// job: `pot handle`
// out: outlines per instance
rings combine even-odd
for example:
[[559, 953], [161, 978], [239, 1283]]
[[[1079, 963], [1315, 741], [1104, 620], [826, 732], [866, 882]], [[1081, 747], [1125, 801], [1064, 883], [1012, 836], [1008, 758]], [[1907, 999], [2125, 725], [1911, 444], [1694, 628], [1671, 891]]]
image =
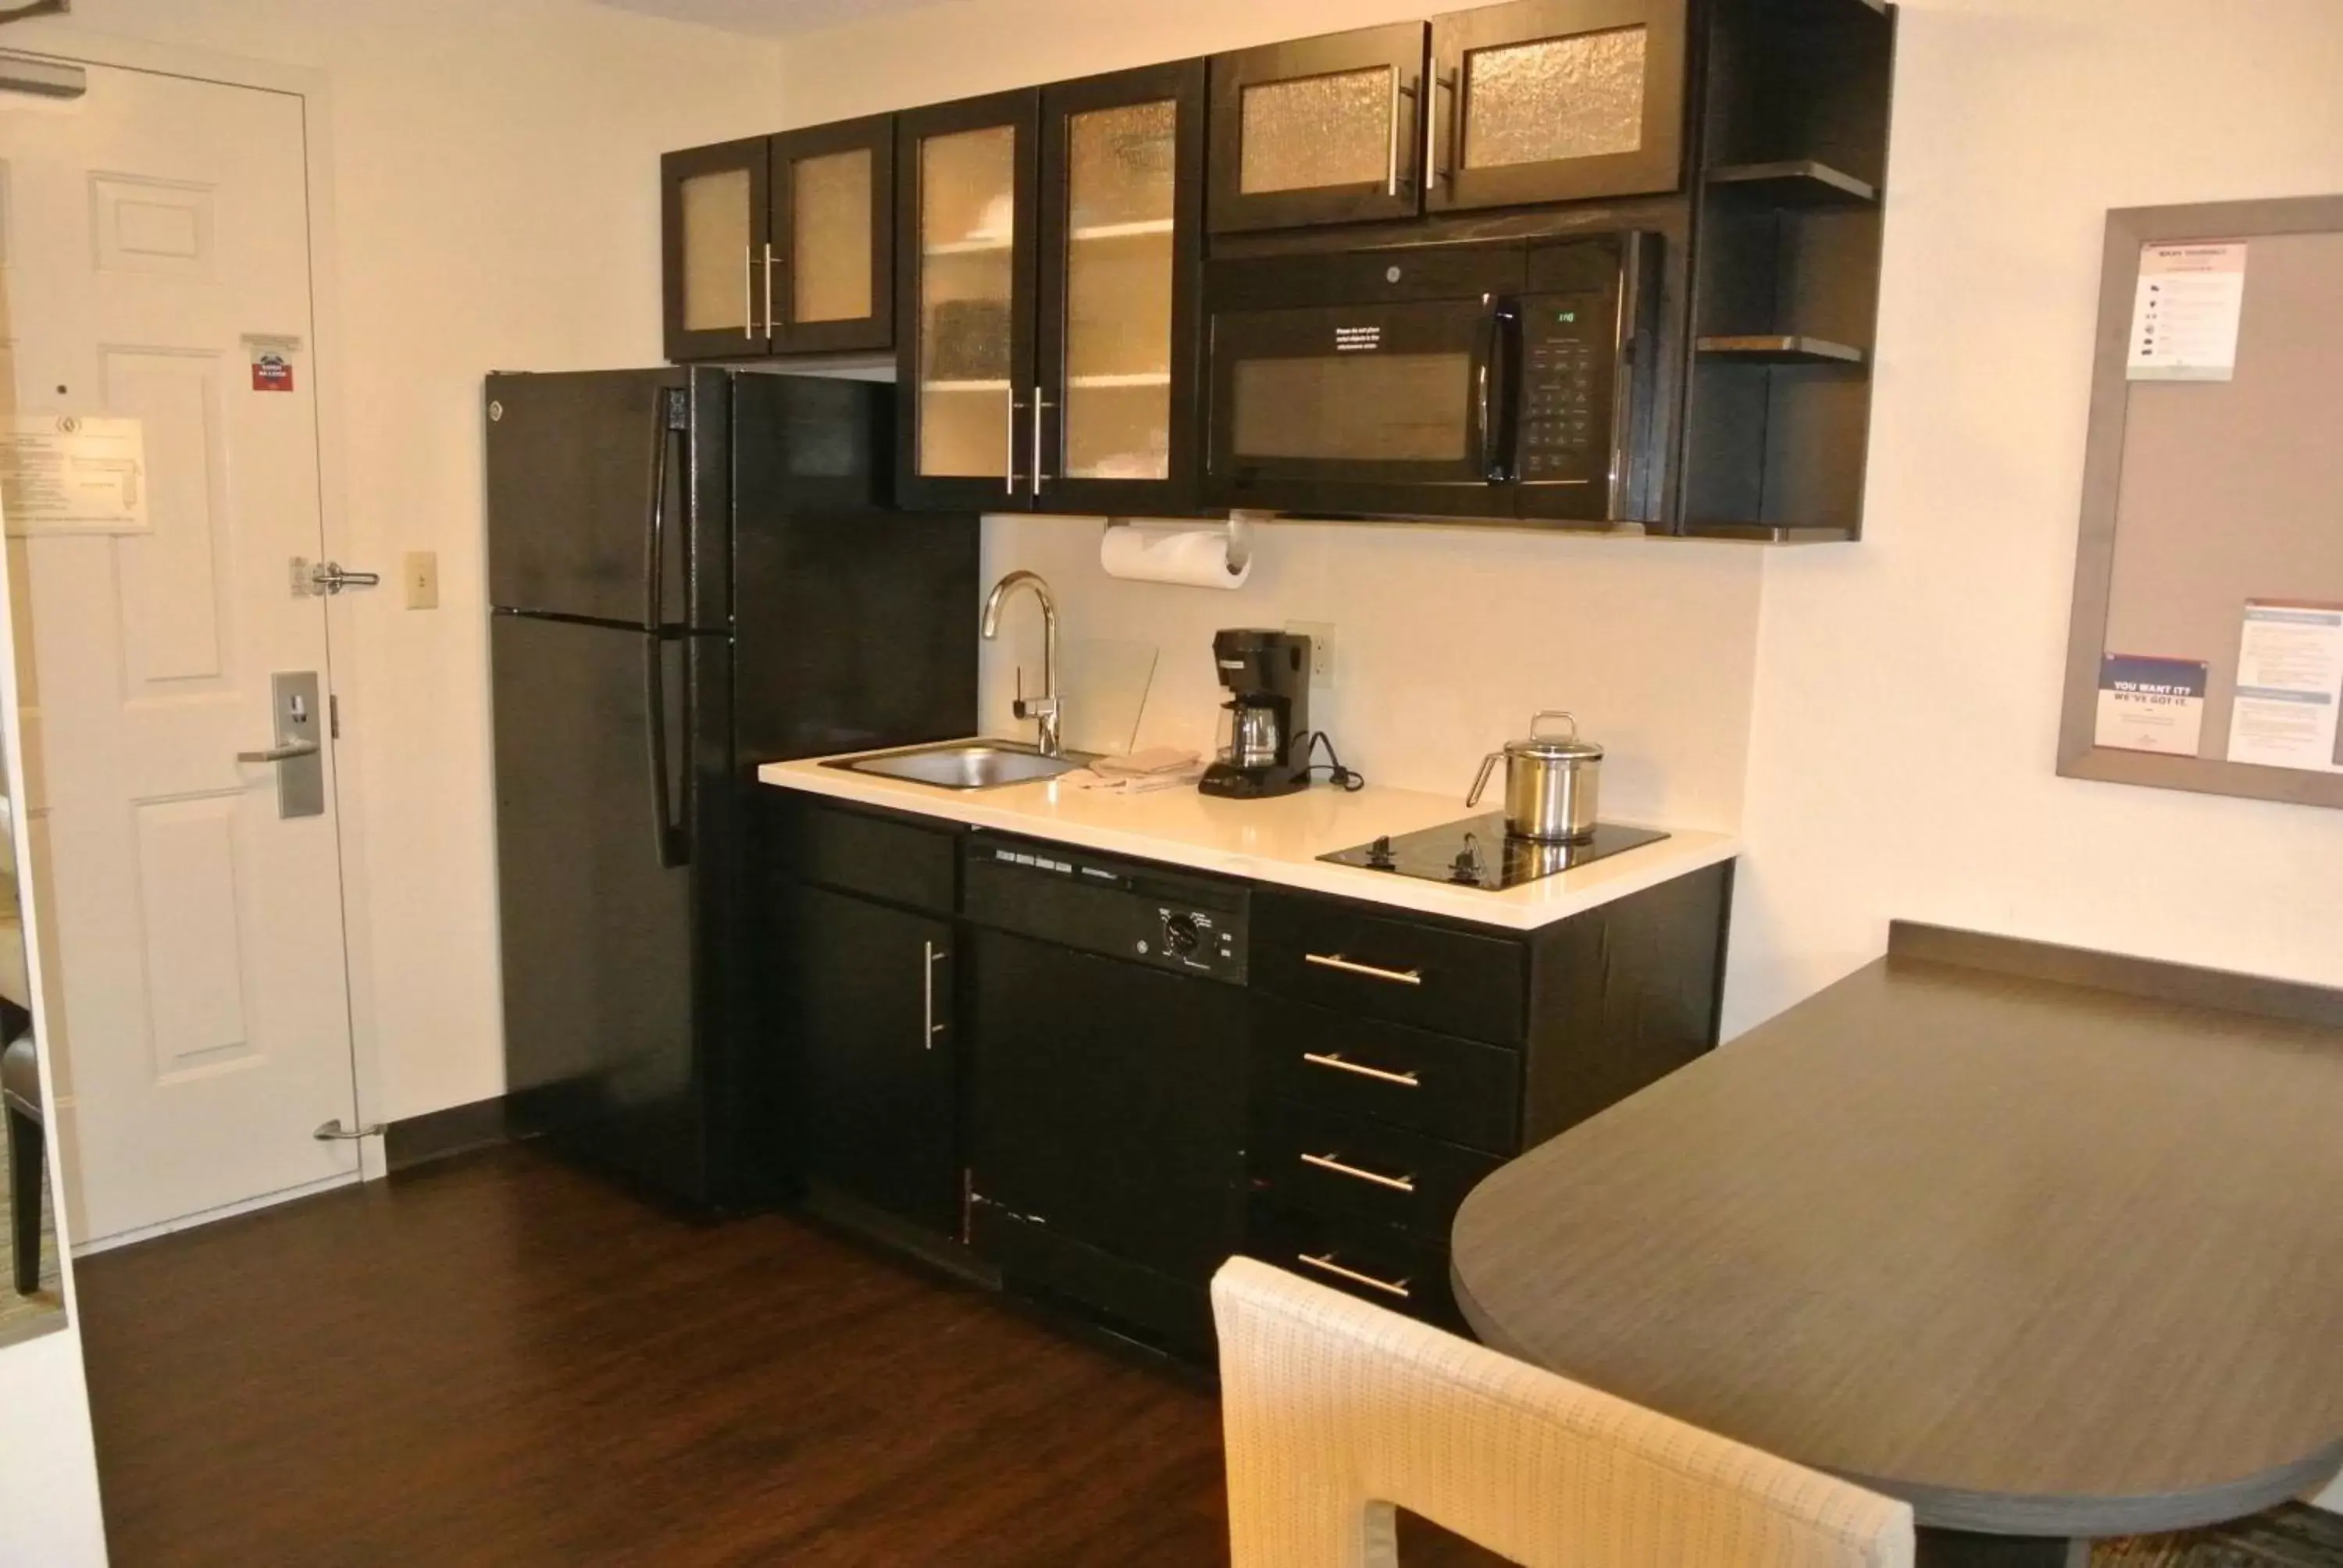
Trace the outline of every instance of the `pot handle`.
[[1549, 719], [1559, 719], [1568, 720], [1570, 725], [1570, 739], [1578, 739], [1578, 727], [1574, 714], [1565, 710], [1541, 710], [1534, 716], [1530, 728], [1530, 734], [1533, 739], [1536, 738], [1540, 722]]
[[1485, 756], [1465, 802], [1468, 808], [1478, 804], [1493, 769], [1503, 754], [1500, 752], [1493, 752]]

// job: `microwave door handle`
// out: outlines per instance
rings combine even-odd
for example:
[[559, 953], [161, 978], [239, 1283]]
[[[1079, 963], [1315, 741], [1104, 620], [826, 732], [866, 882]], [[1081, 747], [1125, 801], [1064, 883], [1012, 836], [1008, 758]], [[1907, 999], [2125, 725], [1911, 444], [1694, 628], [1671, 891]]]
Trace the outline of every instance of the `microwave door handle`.
[[1481, 475], [1489, 483], [1502, 483], [1511, 479], [1509, 443], [1503, 437], [1513, 419], [1510, 387], [1513, 366], [1512, 340], [1519, 321], [1518, 307], [1511, 299], [1493, 299], [1482, 324], [1482, 339], [1476, 355], [1475, 417]]

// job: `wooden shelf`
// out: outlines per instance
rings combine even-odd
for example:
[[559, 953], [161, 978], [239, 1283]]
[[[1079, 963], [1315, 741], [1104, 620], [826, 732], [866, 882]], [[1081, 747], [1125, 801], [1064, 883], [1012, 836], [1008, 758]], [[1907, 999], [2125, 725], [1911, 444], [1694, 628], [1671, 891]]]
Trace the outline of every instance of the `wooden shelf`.
[[1006, 255], [1012, 249], [1012, 241], [1007, 237], [993, 238], [970, 238], [930, 244], [924, 246], [921, 254], [927, 257], [982, 255]]
[[1732, 192], [1772, 206], [1810, 208], [1875, 205], [1880, 194], [1875, 186], [1815, 159], [1719, 166], [1708, 171], [1704, 180], [1711, 188]]
[[1695, 349], [1699, 357], [1753, 364], [1788, 365], [1861, 365], [1866, 357], [1865, 350], [1818, 337], [1785, 335], [1701, 337], [1695, 339]]
[[1076, 242], [1094, 242], [1172, 235], [1174, 230], [1174, 219], [1168, 218], [1095, 225], [1076, 227], [1071, 231], [1071, 238]]
[[939, 393], [1001, 393], [1010, 391], [1011, 382], [1005, 378], [996, 379], [945, 379], [923, 381], [919, 384], [920, 391]]
[[1076, 388], [1135, 388], [1169, 387], [1171, 379], [1169, 371], [1079, 375], [1070, 377], [1070, 387]]

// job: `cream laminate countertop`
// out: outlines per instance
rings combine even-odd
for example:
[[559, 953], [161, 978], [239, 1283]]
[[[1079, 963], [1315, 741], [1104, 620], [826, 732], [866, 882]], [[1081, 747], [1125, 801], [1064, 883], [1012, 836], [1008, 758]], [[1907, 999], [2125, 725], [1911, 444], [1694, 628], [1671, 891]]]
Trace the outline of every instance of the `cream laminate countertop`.
[[1376, 787], [1348, 793], [1323, 785], [1276, 799], [1248, 801], [1208, 798], [1189, 787], [1133, 795], [1044, 780], [980, 790], [954, 790], [825, 766], [825, 759], [766, 764], [758, 775], [768, 785], [1116, 854], [1513, 930], [1536, 929], [1736, 856], [1738, 841], [1727, 833], [1671, 830], [1668, 839], [1504, 891], [1493, 892], [1321, 861], [1322, 854], [1473, 816], [1460, 797]]

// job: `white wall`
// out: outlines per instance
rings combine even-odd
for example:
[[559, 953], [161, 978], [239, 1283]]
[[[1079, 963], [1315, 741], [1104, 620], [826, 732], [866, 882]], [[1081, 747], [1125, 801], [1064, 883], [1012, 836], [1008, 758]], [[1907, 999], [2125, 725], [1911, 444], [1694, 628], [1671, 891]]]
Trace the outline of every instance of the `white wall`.
[[1768, 558], [1728, 1027], [1745, 1027], [1877, 954], [1893, 915], [2335, 984], [2343, 979], [2343, 812], [2058, 779], [2055, 759], [2104, 216], [2109, 207], [2343, 191], [2343, 7], [2326, 0], [2207, 5], [2199, 0], [1904, 0], [1865, 541], [1854, 548], [1779, 552]]
[[346, 730], [360, 743], [369, 828], [367, 929], [357, 935], [371, 958], [379, 1117], [406, 1116], [501, 1092], [483, 569], [478, 381], [489, 368], [557, 369], [659, 362], [657, 156], [661, 150], [772, 128], [775, 45], [569, 0], [77, 0], [70, 19], [12, 26], [7, 41], [33, 48], [94, 31], [315, 69], [327, 77], [337, 244], [322, 260], [338, 276], [340, 313], [327, 321], [325, 412], [340, 438], [351, 565], [396, 573], [405, 549], [439, 552], [442, 608], [425, 613], [400, 609], [396, 589], [347, 598], [335, 613], [353, 634], [337, 650]]

